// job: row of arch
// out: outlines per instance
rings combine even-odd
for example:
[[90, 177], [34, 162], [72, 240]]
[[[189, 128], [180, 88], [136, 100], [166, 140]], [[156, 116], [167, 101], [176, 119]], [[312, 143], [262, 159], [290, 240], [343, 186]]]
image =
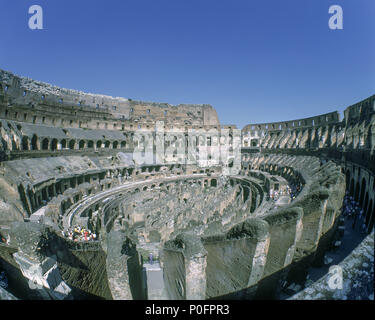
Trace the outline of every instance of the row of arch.
[[[13, 151], [15, 150], [30, 151], [40, 150], [47, 151], [54, 151], [68, 149], [72, 150], [95, 149], [107, 148], [114, 149], [124, 149], [137, 146], [139, 141], [134, 138], [134, 134], [130, 135], [129, 139], [119, 141], [117, 140], [88, 140], [71, 138], [73, 139], [61, 139], [45, 137], [38, 137], [35, 133], [31, 138], [28, 136], [23, 136], [20, 140], [14, 137], [10, 140], [11, 146], [2, 138], [3, 149], [5, 150], [9, 149]], [[207, 144], [205, 144], [206, 140], [201, 140], [199, 135], [196, 139], [197, 146], [212, 146], [211, 137], [207, 138]], [[173, 146], [176, 147], [183, 145], [176, 143], [178, 137], [173, 137], [176, 139], [172, 141], [165, 140], [165, 147]], [[229, 137], [229, 144], [230, 146], [234, 143], [232, 137]], [[188, 146], [188, 140], [186, 137], [185, 141], [185, 145]], [[141, 140], [141, 142], [145, 139]]]
[[[136, 168], [129, 167], [123, 168], [115, 168], [96, 173], [89, 173], [60, 180], [41, 189], [34, 191], [28, 190], [26, 193], [24, 189], [21, 190], [21, 198], [25, 200], [25, 206], [30, 214], [34, 212], [54, 197], [64, 194], [65, 191], [69, 189], [74, 189], [85, 183], [93, 184], [96, 181], [102, 184], [101, 191], [102, 191], [111, 187], [113, 183], [117, 184], [126, 180], [135, 178], [141, 174], [139, 173], [148, 173], [151, 175], [143, 175], [141, 179], [147, 179], [153, 175], [160, 173], [170, 172], [179, 175], [181, 174], [182, 170], [181, 165], [163, 165], [164, 171], [160, 165], [155, 165], [153, 166], [147, 166]], [[111, 179], [112, 182], [105, 184], [106, 179]], [[70, 206], [65, 206], [63, 212]], [[83, 194], [81, 194], [80, 199], [82, 198]]]
[[364, 170], [357, 166], [353, 166], [353, 171], [347, 168], [345, 173], [346, 179], [347, 190], [349, 193], [349, 195], [353, 197], [355, 201], [357, 201], [364, 212], [365, 218], [365, 223], [369, 232], [372, 229], [374, 224], [375, 200], [375, 177], [370, 178], [372, 175], [365, 176], [367, 175], [363, 174]]
[[63, 139], [59, 140], [55, 138], [52, 139], [48, 138], [38, 138], [37, 135], [33, 135], [31, 139], [25, 135], [22, 139], [22, 150], [26, 151], [35, 150], [45, 150], [54, 151], [68, 149], [72, 150], [93, 149], [107, 148], [116, 149], [126, 149], [130, 144], [126, 141], [120, 141], [98, 140], [97, 141], [89, 140]]
[[213, 177], [211, 178], [195, 178], [181, 179], [173, 181], [164, 181], [154, 182], [150, 181], [146, 182], [143, 186], [120, 191], [110, 202], [104, 203], [101, 199], [94, 202], [83, 211], [80, 215], [82, 217], [91, 217], [94, 211], [102, 210], [101, 218], [103, 226], [108, 227], [108, 223], [114, 219], [112, 215], [114, 206], [118, 206], [122, 201], [124, 199], [129, 196], [144, 191], [142, 192], [152, 191], [156, 188], [161, 190], [170, 191], [172, 187], [173, 189], [187, 182], [191, 184], [195, 183], [203, 187], [217, 187], [217, 179]]
[[[260, 145], [264, 148], [313, 148], [317, 147], [321, 148], [326, 147], [340, 147], [344, 142], [343, 135], [343, 130], [341, 126], [335, 126], [331, 127], [325, 127], [311, 128], [299, 131], [300, 130], [270, 132], [263, 136], [258, 138], [262, 141], [254, 141]], [[249, 141], [243, 142], [249, 146]]]

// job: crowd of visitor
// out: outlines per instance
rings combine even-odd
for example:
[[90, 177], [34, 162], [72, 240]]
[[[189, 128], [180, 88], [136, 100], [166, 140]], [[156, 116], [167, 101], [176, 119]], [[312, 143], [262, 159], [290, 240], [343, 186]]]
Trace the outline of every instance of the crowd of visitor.
[[355, 200], [352, 196], [350, 196], [348, 191], [347, 190], [344, 200], [342, 210], [342, 216], [348, 219], [353, 220], [352, 226], [353, 230], [357, 224], [360, 225], [361, 231], [361, 232], [366, 233], [366, 228], [364, 211], [360, 206], [359, 202]]
[[291, 183], [287, 186], [288, 192], [289, 196], [290, 194], [291, 200], [293, 200], [297, 197], [301, 190], [301, 186], [298, 184], [296, 185]]
[[276, 202], [280, 197], [281, 196], [290, 196], [291, 201], [293, 201], [297, 196], [301, 190], [301, 189], [300, 185], [299, 185], [289, 184], [291, 185], [287, 185], [284, 189], [280, 190], [276, 190], [270, 189], [269, 198]]
[[91, 241], [96, 240], [97, 236], [95, 233], [91, 232], [91, 230], [85, 228], [78, 225], [76, 226], [68, 229], [66, 236], [71, 240], [76, 241], [74, 242], [81, 241]]

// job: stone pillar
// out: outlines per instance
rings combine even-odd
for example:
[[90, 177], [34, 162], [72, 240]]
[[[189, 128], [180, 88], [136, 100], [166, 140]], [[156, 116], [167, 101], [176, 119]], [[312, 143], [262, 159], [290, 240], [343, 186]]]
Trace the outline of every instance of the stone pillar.
[[[131, 267], [133, 272], [139, 272], [140, 279], [141, 277], [142, 269], [140, 264], [139, 257], [134, 245], [131, 242], [122, 232], [112, 232], [108, 234], [106, 244], [107, 261], [106, 261], [108, 281], [112, 296], [114, 300], [122, 300], [145, 299], [147, 294], [143, 290], [145, 289], [140, 282], [138, 283], [133, 283], [133, 285], [139, 287], [138, 296], [133, 296], [130, 284], [129, 272], [128, 268]], [[127, 249], [123, 253], [123, 248]]]
[[48, 186], [43, 189], [47, 190], [45, 191], [46, 193], [47, 203], [48, 201], [51, 197], [49, 193], [49, 189]]
[[206, 259], [207, 257], [207, 253], [204, 249], [200, 252], [197, 252], [191, 255], [185, 256], [186, 286], [186, 300], [205, 300], [206, 284], [206, 269], [207, 263]]
[[31, 202], [32, 208], [32, 212], [37, 206], [35, 200], [35, 196], [32, 192], [29, 197]]
[[26, 192], [24, 194], [25, 196], [27, 207], [28, 210], [27, 210], [29, 214], [32, 214], [33, 210], [33, 206], [31, 202], [31, 199]]
[[312, 254], [317, 248], [317, 247], [322, 230], [323, 221], [326, 209], [327, 201], [330, 192], [326, 189], [322, 188], [321, 189], [311, 192], [307, 197], [295, 204], [297, 206], [304, 208], [303, 223], [303, 232], [302, 236], [300, 240], [297, 244], [297, 248], [298, 248]]
[[38, 196], [37, 198], [37, 193], [34, 193], [33, 196], [34, 202], [35, 204], [34, 209], [37, 209], [39, 207]]
[[[165, 249], [163, 252], [164, 267], [164, 272], [168, 272], [164, 276], [169, 292], [170, 298], [192, 300], [202, 300], [206, 299], [206, 282], [207, 277], [206, 273], [207, 261], [207, 252], [204, 247], [199, 236], [183, 233], [178, 235], [175, 239], [165, 243]], [[176, 284], [176, 280], [178, 277], [180, 286]]]

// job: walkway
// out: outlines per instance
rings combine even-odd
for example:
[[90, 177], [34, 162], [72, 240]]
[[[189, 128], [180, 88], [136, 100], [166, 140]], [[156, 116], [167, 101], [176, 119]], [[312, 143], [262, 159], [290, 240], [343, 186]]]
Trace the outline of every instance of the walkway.
[[364, 239], [368, 234], [361, 233], [360, 226], [361, 228], [361, 223], [357, 222], [354, 230], [352, 229], [353, 219], [345, 218], [345, 227], [344, 236], [340, 239], [341, 243], [340, 247], [338, 249], [326, 252], [326, 257], [332, 259], [329, 264], [323, 266], [319, 268], [315, 268], [311, 267], [309, 270], [309, 277], [312, 281], [316, 281], [327, 273], [328, 273], [330, 265], [337, 265], [347, 257]]
[[144, 263], [143, 267], [144, 267], [146, 274], [148, 300], [167, 300], [167, 296], [165, 291], [163, 275], [163, 271], [159, 263], [159, 262], [154, 261], [153, 264], [148, 263]]
[[[326, 259], [326, 264], [320, 267], [310, 267], [308, 270], [307, 283], [313, 283], [317, 281], [327, 274], [331, 265], [337, 265], [350, 255], [355, 248], [369, 235], [361, 232], [361, 224], [358, 220], [354, 229], [354, 231], [352, 227], [353, 219], [345, 218], [342, 214], [341, 217], [345, 219], [345, 229], [343, 237], [338, 241], [342, 241], [340, 245], [337, 249], [333, 250], [327, 251], [325, 255]], [[287, 299], [293, 296], [297, 291], [288, 293], [282, 291], [280, 299], [282, 300]], [[304, 289], [301, 286], [300, 289]]]

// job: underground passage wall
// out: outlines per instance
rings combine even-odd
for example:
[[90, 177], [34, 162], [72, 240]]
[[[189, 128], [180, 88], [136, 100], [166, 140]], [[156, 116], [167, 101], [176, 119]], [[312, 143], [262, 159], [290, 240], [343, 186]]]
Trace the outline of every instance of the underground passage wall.
[[[181, 239], [177, 238], [170, 243], [180, 244], [179, 259], [168, 253], [163, 261], [166, 270], [175, 269], [181, 270], [179, 277], [184, 277], [185, 281], [180, 280], [179, 283], [185, 283], [185, 287], [189, 286], [189, 279], [203, 278], [206, 282], [200, 297], [201, 299], [218, 298], [244, 299], [273, 298], [282, 283], [288, 276], [289, 271], [294, 272], [293, 268], [304, 268], [314, 262], [319, 248], [324, 251], [328, 248], [323, 243], [333, 241], [333, 232], [328, 239], [321, 242], [322, 237], [334, 228], [334, 222], [339, 216], [343, 198], [345, 194], [345, 178], [340, 169], [332, 161], [321, 165], [317, 158], [288, 156], [270, 156], [259, 160], [271, 165], [296, 162], [300, 162], [301, 174], [305, 183], [303, 190], [294, 201], [285, 207], [271, 210], [249, 218], [224, 233], [210, 236], [197, 237], [192, 241], [181, 244]], [[189, 251], [191, 245], [196, 251], [197, 243], [201, 243], [199, 268], [195, 269], [194, 277], [190, 277], [183, 266], [192, 262], [197, 263], [196, 258], [184, 253]], [[176, 285], [173, 281], [167, 280], [169, 287], [177, 291]], [[169, 252], [170, 248], [165, 248], [165, 252]], [[308, 257], [308, 265], [304, 260]]]

